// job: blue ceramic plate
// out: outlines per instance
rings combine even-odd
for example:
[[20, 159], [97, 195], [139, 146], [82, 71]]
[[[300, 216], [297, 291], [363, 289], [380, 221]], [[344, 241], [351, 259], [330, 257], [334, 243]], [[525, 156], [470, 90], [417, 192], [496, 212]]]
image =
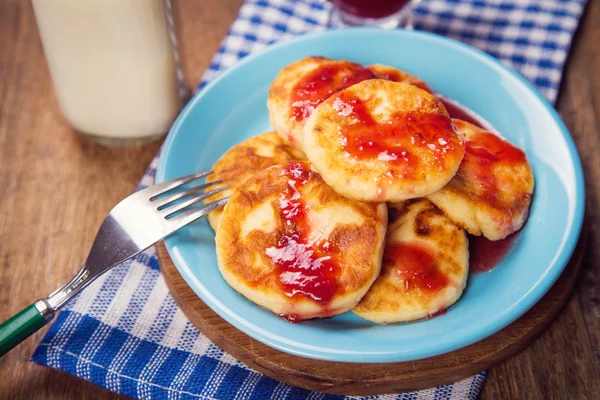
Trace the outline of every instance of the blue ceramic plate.
[[290, 324], [248, 301], [228, 286], [220, 275], [216, 262], [214, 235], [206, 220], [202, 220], [168, 238], [166, 247], [181, 275], [200, 298], [225, 320], [253, 338], [282, 351], [304, 357], [334, 361], [371, 363], [408, 361], [442, 354], [471, 344], [497, 332], [525, 313], [544, 295], [560, 275], [571, 255], [579, 235], [584, 211], [584, 184], [579, 158], [569, 133], [552, 107], [529, 83], [486, 54], [461, 43], [431, 34], [404, 30], [388, 31], [361, 28], [307, 35], [269, 47], [264, 51], [247, 57], [208, 85], [191, 100], [173, 125], [162, 152], [157, 172], [158, 182], [194, 172], [210, 170], [215, 161], [230, 147], [251, 136], [270, 130], [266, 101], [269, 87], [279, 70], [288, 64], [311, 54], [349, 60], [364, 64], [381, 63], [398, 67], [422, 78], [436, 91], [457, 100], [489, 121], [509, 140], [525, 150], [535, 173], [536, 187], [528, 222], [505, 260], [491, 272], [470, 276], [466, 290], [461, 299], [442, 316], [407, 324], [375, 325], [349, 313], [327, 319]]

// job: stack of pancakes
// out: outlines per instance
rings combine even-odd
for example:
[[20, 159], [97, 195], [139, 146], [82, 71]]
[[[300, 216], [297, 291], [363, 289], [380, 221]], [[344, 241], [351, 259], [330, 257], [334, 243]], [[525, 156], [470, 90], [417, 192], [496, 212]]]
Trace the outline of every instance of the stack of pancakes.
[[468, 122], [451, 118], [445, 107], [422, 80], [395, 68], [383, 65], [362, 66], [352, 62], [310, 56], [283, 68], [272, 84], [267, 103], [274, 132], [262, 133], [233, 147], [217, 161], [209, 181], [221, 180], [231, 188], [207, 199], [207, 203], [229, 195], [228, 205], [209, 214], [209, 223], [215, 231], [219, 269], [227, 283], [246, 298], [290, 321], [329, 317], [351, 310], [361, 317], [379, 324], [421, 319], [443, 311], [459, 299], [467, 282], [469, 257], [467, 233], [498, 241], [519, 230], [526, 220], [534, 184], [532, 171], [524, 152], [490, 131]]

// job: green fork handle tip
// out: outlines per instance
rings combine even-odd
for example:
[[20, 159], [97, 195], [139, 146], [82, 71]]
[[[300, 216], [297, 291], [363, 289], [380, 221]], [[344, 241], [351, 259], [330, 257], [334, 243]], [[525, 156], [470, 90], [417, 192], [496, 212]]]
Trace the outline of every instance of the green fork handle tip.
[[0, 357], [4, 356], [9, 351], [41, 328], [53, 317], [53, 313], [49, 312], [44, 301], [42, 300], [30, 305], [0, 325]]

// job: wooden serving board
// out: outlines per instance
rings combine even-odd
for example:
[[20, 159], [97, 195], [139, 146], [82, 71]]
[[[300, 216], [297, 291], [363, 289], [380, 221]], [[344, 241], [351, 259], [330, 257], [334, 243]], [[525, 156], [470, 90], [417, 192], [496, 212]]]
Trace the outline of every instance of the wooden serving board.
[[157, 245], [158, 258], [164, 277], [173, 297], [188, 318], [207, 338], [251, 368], [275, 379], [301, 388], [328, 393], [348, 395], [369, 395], [400, 392], [423, 389], [458, 381], [488, 368], [514, 355], [527, 346], [550, 325], [560, 312], [570, 295], [579, 272], [587, 238], [587, 229], [584, 227], [577, 246], [569, 263], [558, 280], [545, 296], [525, 315], [501, 331], [475, 344], [440, 356], [409, 362], [377, 364], [362, 364], [320, 361], [291, 355], [274, 349], [248, 336], [226, 322], [201, 301], [181, 276], [172, 262], [163, 243]]

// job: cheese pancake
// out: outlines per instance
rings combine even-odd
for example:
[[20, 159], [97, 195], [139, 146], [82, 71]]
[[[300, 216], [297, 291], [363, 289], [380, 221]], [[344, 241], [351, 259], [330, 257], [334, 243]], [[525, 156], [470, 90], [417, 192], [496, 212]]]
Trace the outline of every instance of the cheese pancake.
[[425, 82], [419, 78], [401, 70], [397, 68], [381, 64], [376, 64], [366, 67], [370, 70], [376, 74], [377, 78], [398, 82], [407, 83], [425, 90], [430, 93], [434, 93]]
[[343, 60], [335, 60], [322, 57], [308, 57], [291, 64], [281, 70], [271, 85], [267, 102], [271, 125], [293, 148], [302, 149], [302, 129], [307, 119], [317, 106], [333, 94], [352, 85], [367, 79], [372, 79], [376, 77], [374, 73], [358, 64]]
[[275, 166], [255, 174], [238, 187], [225, 207], [216, 236], [218, 266], [224, 278], [231, 287], [253, 302], [288, 320], [295, 321], [335, 315], [349, 310], [357, 304], [379, 274], [387, 223], [387, 210], [385, 205], [359, 202], [344, 198], [333, 191], [310, 166], [309, 162], [293, 161], [285, 166]]
[[[267, 132], [248, 139], [230, 148], [214, 165], [212, 174], [207, 177], [207, 182], [221, 181], [230, 188], [206, 199], [206, 204], [231, 195], [238, 186], [255, 173], [275, 165], [284, 165], [299, 157], [303, 157], [302, 153], [287, 146], [275, 132]], [[220, 208], [209, 213], [207, 217], [212, 228], [216, 231], [224, 208]]]
[[357, 306], [353, 309], [354, 313], [365, 319], [382, 324], [411, 321], [428, 317], [444, 310], [456, 302], [460, 297], [465, 287], [468, 274], [468, 244], [466, 233], [445, 216], [442, 211], [426, 199], [420, 199], [415, 202], [406, 202], [397, 209], [390, 209], [390, 220], [389, 233], [384, 253], [381, 274]]
[[500, 240], [520, 229], [526, 220], [534, 187], [533, 172], [524, 152], [498, 136], [465, 121], [453, 120], [459, 131], [466, 135], [465, 156], [455, 177], [441, 190], [427, 197], [445, 212], [447, 216], [470, 233], [477, 236], [482, 235], [491, 240]]
[[335, 191], [347, 197], [362, 201], [395, 202], [425, 196], [441, 189], [455, 175], [464, 154], [463, 139], [458, 133], [441, 101], [429, 93], [412, 85], [376, 79], [361, 82], [334, 95], [319, 105], [309, 118], [304, 129], [304, 152], [314, 168]]

